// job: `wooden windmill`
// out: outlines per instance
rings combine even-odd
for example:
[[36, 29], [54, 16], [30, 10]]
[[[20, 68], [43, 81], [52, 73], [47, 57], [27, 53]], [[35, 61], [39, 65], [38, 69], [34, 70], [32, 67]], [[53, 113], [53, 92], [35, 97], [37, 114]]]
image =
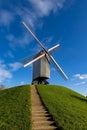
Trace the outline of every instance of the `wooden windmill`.
[[32, 82], [35, 83], [35, 82], [39, 84], [40, 83], [44, 83], [44, 84], [48, 83], [46, 79], [49, 79], [50, 77], [50, 62], [51, 60], [56, 68], [65, 79], [69, 79], [68, 78], [57, 62], [55, 60], [51, 54], [49, 53], [59, 48], [60, 45], [58, 44], [55, 46], [47, 50], [43, 45], [42, 43], [36, 36], [25, 22], [23, 22], [23, 24], [32, 35], [37, 42], [42, 48], [42, 49], [39, 53], [35, 55], [35, 57], [31, 59], [29, 58], [28, 57], [23, 59], [22, 62], [24, 66], [25, 67], [26, 67], [31, 64], [33, 64], [33, 77]]

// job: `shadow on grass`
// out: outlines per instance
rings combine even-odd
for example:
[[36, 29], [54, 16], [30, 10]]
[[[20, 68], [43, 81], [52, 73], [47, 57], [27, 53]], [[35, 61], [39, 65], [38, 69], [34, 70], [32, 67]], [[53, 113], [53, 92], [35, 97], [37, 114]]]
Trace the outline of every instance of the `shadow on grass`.
[[54, 130], [65, 130], [61, 127], [59, 127]]
[[87, 99], [85, 97], [81, 97], [74, 95], [72, 95], [70, 96], [81, 101], [87, 102]]

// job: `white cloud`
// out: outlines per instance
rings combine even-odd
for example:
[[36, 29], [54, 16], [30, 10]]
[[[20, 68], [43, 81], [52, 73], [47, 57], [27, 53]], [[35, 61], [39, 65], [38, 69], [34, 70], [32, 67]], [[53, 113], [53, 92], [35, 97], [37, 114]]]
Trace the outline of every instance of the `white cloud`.
[[22, 64], [18, 62], [14, 62], [16, 63], [10, 63], [9, 66], [11, 67], [11, 71], [16, 71], [22, 67]]
[[28, 3], [26, 4], [25, 5], [22, 1], [21, 4], [19, 0], [15, 6], [15, 4], [13, 5], [14, 2], [9, 3], [9, 5], [8, 5], [10, 10], [11, 10], [10, 12], [5, 9], [3, 10], [4, 9], [0, 9], [0, 23], [3, 25], [8, 26], [14, 19], [15, 21], [16, 16], [19, 16], [21, 19], [22, 20], [26, 21], [29, 25], [30, 24], [31, 27], [34, 27], [34, 24], [38, 22], [40, 19], [41, 18], [45, 17], [43, 16], [48, 16], [51, 12], [55, 13], [58, 12], [59, 9], [63, 8], [64, 4], [64, 2], [67, 0], [37, 0], [39, 1], [35, 0], [25, 0], [25, 3]]
[[65, 0], [38, 0], [38, 2], [35, 0], [28, 0], [31, 2], [34, 9], [37, 14], [37, 16], [41, 17], [46, 16], [48, 16], [51, 12], [52, 10], [55, 14], [56, 11], [58, 11], [58, 9], [62, 8]]
[[25, 47], [25, 45], [28, 45], [30, 43], [31, 39], [32, 38], [30, 38], [28, 33], [25, 33], [24, 36], [20, 37], [18, 37], [18, 38], [11, 34], [10, 34], [7, 36], [7, 40], [10, 42], [10, 46], [14, 48], [14, 47], [18, 46]]
[[[49, 15], [51, 12], [56, 13], [59, 9], [63, 8], [65, 0], [37, 0], [39, 1], [33, 0], [28, 0], [28, 4], [31, 5], [32, 8], [29, 10], [28, 5], [27, 7], [17, 8], [16, 9], [17, 14], [21, 16], [19, 17], [23, 18], [21, 19], [25, 21], [29, 24], [30, 24], [31, 27], [35, 27], [34, 24], [36, 23], [42, 18]], [[40, 23], [41, 25], [41, 20]]]
[[74, 77], [82, 80], [87, 79], [87, 74], [75, 74]]
[[86, 84], [86, 82], [84, 81], [79, 83], [73, 84], [77, 86]]
[[12, 74], [10, 72], [7, 68], [5, 64], [1, 61], [0, 62], [0, 82], [1, 84], [4, 80], [11, 79], [12, 78]]
[[[3, 60], [0, 60], [0, 83], [4, 83], [2, 82], [7, 81], [13, 77], [12, 72], [12, 71], [16, 71], [22, 67], [22, 64], [18, 62], [12, 63], [6, 65]], [[9, 67], [9, 71], [8, 69]]]
[[10, 25], [14, 18], [12, 13], [6, 10], [1, 9], [0, 12], [0, 25], [2, 25], [6, 26]]

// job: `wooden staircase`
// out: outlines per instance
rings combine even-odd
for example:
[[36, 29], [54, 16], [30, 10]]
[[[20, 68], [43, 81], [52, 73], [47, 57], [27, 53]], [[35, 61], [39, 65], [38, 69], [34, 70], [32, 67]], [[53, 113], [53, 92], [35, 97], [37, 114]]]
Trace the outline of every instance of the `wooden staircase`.
[[32, 104], [32, 130], [57, 130], [57, 128], [53, 120], [52, 119], [52, 118], [49, 113], [43, 105], [37, 92], [35, 85], [32, 85], [31, 90], [31, 98], [32, 102], [31, 100]]

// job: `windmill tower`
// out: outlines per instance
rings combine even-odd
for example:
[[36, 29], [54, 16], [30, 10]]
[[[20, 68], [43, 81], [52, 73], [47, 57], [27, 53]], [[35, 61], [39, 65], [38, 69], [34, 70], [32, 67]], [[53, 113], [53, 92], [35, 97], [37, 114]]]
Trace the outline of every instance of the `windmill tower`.
[[[37, 82], [36, 81], [39, 83], [43, 83], [42, 82], [46, 84], [48, 82], [45, 80], [50, 78], [50, 62], [48, 57], [46, 56], [42, 57], [41, 59], [39, 59], [33, 63], [33, 75], [32, 79], [33, 77], [33, 82]], [[41, 51], [39, 54], [39, 56], [41, 52], [42, 53]], [[38, 55], [35, 56], [38, 57]]]
[[34, 38], [39, 44], [42, 48], [42, 50], [37, 54], [36, 54], [34, 58], [30, 59], [29, 57], [25, 58], [21, 61], [23, 63], [24, 67], [26, 67], [31, 64], [33, 63], [33, 72], [32, 81], [33, 83], [37, 82], [39, 84], [43, 83], [45, 84], [49, 83], [45, 80], [48, 79], [50, 78], [50, 62], [51, 60], [56, 68], [65, 79], [69, 79], [68, 78], [57, 62], [55, 60], [51, 54], [49, 53], [59, 48], [60, 45], [58, 44], [55, 46], [47, 50], [43, 45], [41, 42], [31, 30], [24, 21], [23, 24], [26, 28], [32, 35]]

